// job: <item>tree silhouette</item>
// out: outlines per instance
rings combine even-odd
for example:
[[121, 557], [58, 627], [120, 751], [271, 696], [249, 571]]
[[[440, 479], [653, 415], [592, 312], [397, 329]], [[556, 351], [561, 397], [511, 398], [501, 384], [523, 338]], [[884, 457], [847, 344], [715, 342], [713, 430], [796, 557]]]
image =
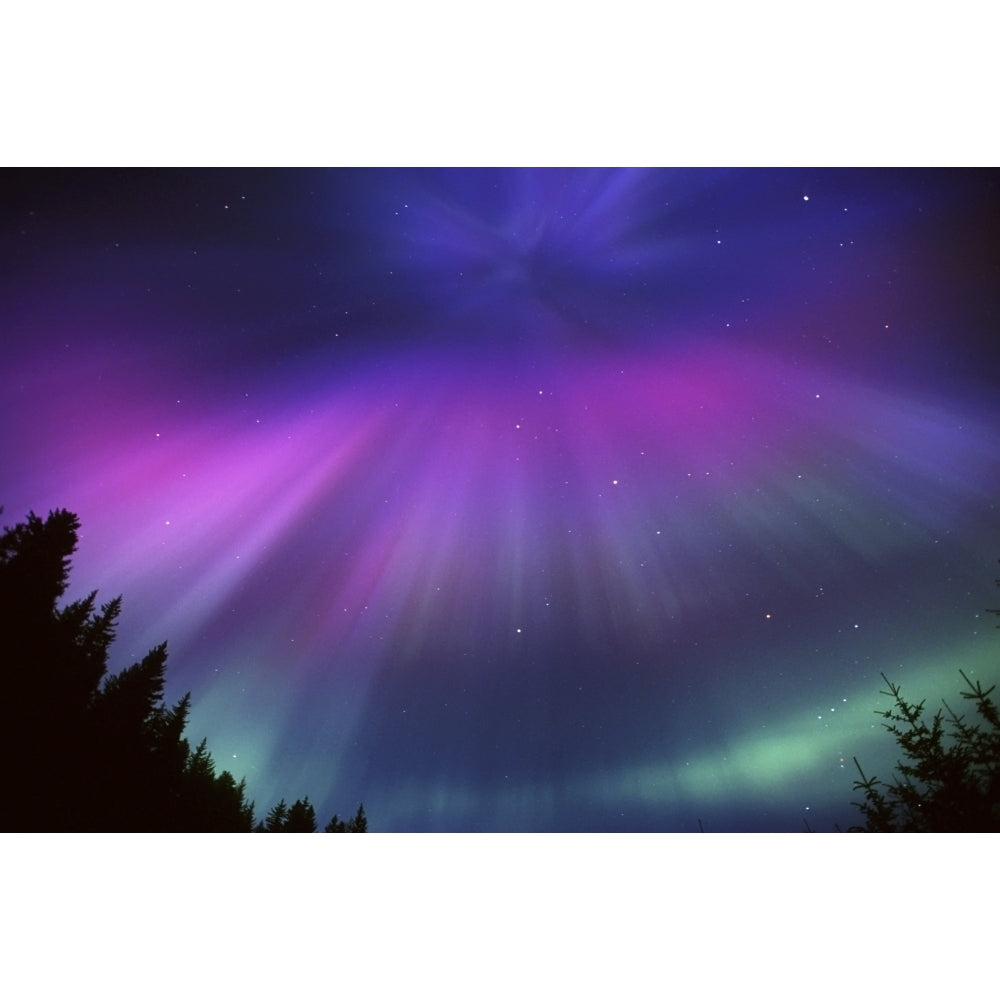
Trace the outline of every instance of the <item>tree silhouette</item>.
[[[66, 592], [72, 554], [76, 551], [79, 520], [67, 510], [54, 510], [44, 520], [30, 512], [25, 522], [0, 533], [0, 674], [4, 683], [4, 698], [0, 702], [0, 752], [5, 763], [6, 790], [0, 809], [0, 831], [218, 831], [247, 832], [253, 829], [253, 803], [247, 800], [245, 783], [226, 771], [218, 775], [204, 739], [193, 751], [183, 735], [190, 707], [190, 693], [170, 707], [164, 701], [167, 644], [156, 646], [142, 660], [112, 676], [107, 673], [109, 651], [122, 605], [120, 596], [96, 609], [96, 591], [59, 609], [58, 602]], [[307, 797], [288, 808], [282, 800], [267, 816], [267, 827], [295, 832], [316, 830], [315, 813]]]
[[120, 596], [96, 609], [96, 592], [60, 608], [57, 603], [67, 590], [71, 557], [77, 546], [78, 518], [67, 510], [55, 510], [44, 520], [33, 513], [0, 536], [0, 659], [7, 695], [0, 710], [0, 748], [8, 765], [8, 786], [0, 818], [4, 830], [59, 831], [97, 831], [250, 830], [253, 807], [245, 799], [245, 787], [226, 772], [218, 776], [204, 742], [192, 753], [183, 735], [190, 704], [189, 694], [170, 707], [163, 702], [167, 644], [155, 647], [140, 661], [112, 676], [107, 673], [108, 657], [122, 605]]
[[[897, 764], [898, 772], [887, 783], [866, 775], [855, 757], [854, 762], [862, 778], [854, 782], [854, 790], [863, 792], [863, 801], [853, 803], [861, 812], [866, 824], [850, 829], [871, 832], [1000, 832], [1000, 710], [991, 698], [995, 685], [984, 690], [979, 679], [974, 682], [960, 669], [967, 690], [960, 691], [961, 698], [973, 703], [980, 722], [969, 722], [945, 703], [927, 723], [924, 718], [924, 701], [914, 704], [903, 698], [900, 687], [882, 674], [888, 690], [880, 692], [892, 698], [892, 707], [879, 713], [887, 721], [882, 724], [894, 737], [903, 757]], [[986, 609], [999, 616], [1000, 609]]]
[[[255, 828], [255, 832], [309, 833], [316, 832], [316, 817], [314, 808], [307, 796], [289, 807], [283, 799], [269, 811], [265, 820], [260, 822]], [[367, 833], [367, 818], [365, 814], [363, 804], [359, 804], [358, 810], [351, 820], [343, 821], [335, 814], [325, 827], [323, 833]]]
[[287, 821], [288, 811], [288, 806], [282, 798], [268, 813], [264, 821], [256, 827], [256, 832], [283, 832]]
[[346, 822], [339, 819], [335, 813], [326, 826], [324, 832], [331, 833], [363, 833], [367, 832], [367, 818], [365, 814], [363, 804], [359, 804], [358, 810], [353, 818]]
[[311, 833], [316, 832], [316, 823], [314, 807], [309, 803], [308, 796], [303, 799], [296, 800], [290, 808], [282, 798], [268, 813], [266, 819], [255, 828], [255, 832], [284, 833]]
[[924, 701], [914, 704], [903, 698], [900, 687], [882, 675], [889, 690], [881, 692], [893, 698], [893, 706], [881, 713], [885, 728], [894, 736], [903, 756], [897, 764], [898, 772], [886, 783], [873, 776], [868, 778], [855, 758], [861, 779], [854, 782], [854, 790], [863, 792], [863, 801], [855, 803], [865, 820], [865, 826], [852, 828], [872, 832], [1000, 832], [1000, 712], [990, 696], [996, 685], [984, 690], [979, 680], [972, 682], [963, 671], [959, 671], [968, 688], [959, 694], [973, 703], [981, 722], [971, 723], [944, 704], [927, 723], [924, 718]]
[[305, 799], [297, 800], [289, 809], [283, 832], [296, 833], [311, 833], [316, 832], [316, 819], [314, 809], [306, 795]]

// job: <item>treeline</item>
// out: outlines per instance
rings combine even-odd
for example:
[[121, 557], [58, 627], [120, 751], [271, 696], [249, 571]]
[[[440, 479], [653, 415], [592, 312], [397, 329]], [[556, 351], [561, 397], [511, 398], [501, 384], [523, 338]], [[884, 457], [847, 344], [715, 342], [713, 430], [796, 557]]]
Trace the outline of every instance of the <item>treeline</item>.
[[[217, 768], [204, 739], [193, 749], [184, 735], [190, 707], [190, 693], [171, 706], [163, 698], [167, 654], [165, 642], [119, 674], [108, 674], [108, 656], [121, 608], [121, 597], [97, 607], [96, 592], [60, 608], [80, 525], [75, 514], [56, 509], [43, 520], [34, 514], [0, 534], [0, 667], [4, 684], [0, 701], [0, 750], [5, 766], [5, 786], [0, 801], [0, 832], [141, 832], [317, 832], [317, 817], [307, 795], [289, 805], [282, 799], [255, 823], [254, 802], [247, 800], [245, 781]], [[860, 777], [854, 786], [863, 823], [850, 829], [874, 832], [1000, 832], [1000, 709], [983, 686], [962, 673], [966, 686], [960, 697], [976, 711], [971, 719], [946, 705], [928, 718], [924, 703], [905, 700], [899, 686], [884, 677], [893, 705], [880, 713], [902, 756], [889, 780], [867, 775], [855, 758]], [[333, 815], [323, 832], [368, 832], [363, 803], [348, 821]]]
[[[283, 799], [269, 811], [265, 819], [254, 828], [255, 832], [316, 832], [317, 828], [315, 811], [307, 797], [297, 801], [288, 807]], [[336, 813], [323, 829], [326, 833], [367, 833], [367, 820], [362, 803], [352, 819], [346, 821], [340, 820]]]
[[[0, 663], [4, 685], [0, 708], [0, 746], [5, 764], [5, 792], [0, 801], [0, 831], [47, 832], [315, 832], [315, 811], [307, 797], [287, 806], [283, 799], [255, 826], [254, 803], [247, 798], [245, 780], [237, 781], [228, 770], [218, 771], [204, 739], [193, 749], [184, 735], [190, 707], [190, 693], [171, 706], [163, 700], [167, 654], [166, 643], [154, 648], [140, 661], [116, 674], [108, 674], [108, 656], [121, 608], [121, 597], [97, 607], [97, 592], [60, 608], [59, 601], [67, 590], [71, 557], [77, 546], [78, 518], [67, 510], [55, 510], [43, 520], [34, 514], [0, 535]], [[332, 817], [325, 832], [368, 832], [363, 804], [348, 822]]]

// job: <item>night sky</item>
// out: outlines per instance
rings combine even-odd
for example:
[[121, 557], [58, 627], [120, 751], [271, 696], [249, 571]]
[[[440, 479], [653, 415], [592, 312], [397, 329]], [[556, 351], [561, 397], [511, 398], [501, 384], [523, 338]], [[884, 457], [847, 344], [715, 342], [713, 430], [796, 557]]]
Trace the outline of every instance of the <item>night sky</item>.
[[883, 671], [915, 699], [958, 701], [959, 667], [985, 683], [1000, 679], [996, 624], [1000, 465], [1000, 174], [986, 169], [2, 170], [0, 174], [0, 501], [4, 526], [64, 506], [83, 521], [69, 595], [125, 598], [113, 671], [168, 640], [168, 701], [192, 691], [188, 739], [206, 738], [217, 765], [245, 778], [259, 817], [280, 798], [311, 797], [321, 823], [364, 802], [373, 831], [698, 831], [826, 831], [856, 823], [853, 757], [882, 774], [897, 756], [877, 717]]

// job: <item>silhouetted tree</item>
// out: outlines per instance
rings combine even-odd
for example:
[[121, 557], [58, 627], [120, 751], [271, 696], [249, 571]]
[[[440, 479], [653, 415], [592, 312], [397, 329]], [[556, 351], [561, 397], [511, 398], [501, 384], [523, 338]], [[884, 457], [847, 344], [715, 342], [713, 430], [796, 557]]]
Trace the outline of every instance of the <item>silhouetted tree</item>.
[[184, 766], [177, 812], [179, 824], [178, 829], [244, 832], [251, 830], [253, 823], [253, 803], [246, 799], [245, 778], [237, 782], [227, 769], [216, 775], [212, 758], [203, 739], [193, 753], [189, 753]]
[[[307, 796], [288, 807], [283, 799], [254, 827], [254, 804], [246, 799], [246, 783], [225, 770], [218, 774], [204, 739], [193, 751], [183, 735], [190, 707], [189, 692], [171, 707], [164, 703], [167, 644], [156, 646], [140, 661], [112, 676], [107, 673], [108, 657], [122, 603], [119, 596], [96, 610], [96, 591], [59, 609], [58, 602], [66, 592], [72, 555], [77, 546], [78, 518], [67, 510], [55, 510], [44, 520], [30, 512], [25, 522], [0, 533], [0, 673], [4, 686], [0, 706], [0, 750], [6, 784], [0, 812], [0, 831], [231, 831], [316, 832], [315, 812]], [[351, 823], [367, 829], [362, 809]]]
[[0, 641], [4, 695], [0, 702], [0, 745], [6, 770], [2, 815], [3, 829], [59, 828], [59, 811], [78, 808], [77, 796], [71, 795], [59, 807], [50, 795], [67, 766], [82, 764], [73, 752], [83, 739], [85, 714], [106, 666], [106, 648], [113, 634], [119, 603], [112, 602], [95, 615], [93, 594], [58, 611], [55, 605], [66, 590], [70, 556], [76, 547], [77, 518], [67, 511], [56, 511], [44, 522], [32, 513], [25, 523], [4, 531], [0, 539]]
[[863, 801], [855, 803], [865, 820], [865, 826], [852, 828], [873, 832], [1000, 832], [1000, 712], [989, 696], [996, 686], [984, 690], [979, 680], [972, 682], [963, 671], [959, 671], [968, 688], [960, 696], [973, 703], [981, 722], [973, 724], [944, 704], [927, 723], [924, 718], [924, 702], [913, 704], [902, 697], [900, 686], [883, 677], [889, 690], [882, 692], [893, 699], [893, 706], [880, 713], [888, 721], [883, 725], [894, 736], [903, 756], [897, 764], [898, 772], [887, 783], [866, 775], [855, 757], [855, 764], [862, 778], [854, 783], [854, 790], [863, 792]]
[[308, 796], [303, 799], [297, 800], [289, 809], [283, 832], [292, 833], [316, 833], [316, 821], [314, 807], [309, 803]]
[[[959, 695], [973, 704], [980, 722], [970, 722], [952, 710], [945, 701], [928, 723], [924, 718], [924, 701], [914, 704], [903, 698], [900, 686], [882, 676], [889, 690], [880, 692], [892, 698], [892, 707], [879, 713], [886, 721], [882, 725], [893, 735], [903, 756], [897, 763], [898, 772], [887, 783], [866, 775], [856, 757], [854, 762], [862, 778], [854, 782], [854, 790], [863, 792], [863, 801], [853, 803], [861, 812], [866, 824], [850, 830], [870, 832], [1000, 832], [1000, 710], [990, 697], [996, 685], [983, 689], [980, 680], [972, 681], [962, 670], [958, 671], [967, 686]], [[1000, 609], [987, 609], [991, 613], [1000, 615]]]
[[[283, 799], [268, 812], [265, 820], [260, 822], [255, 828], [255, 832], [301, 832], [310, 833], [317, 831], [315, 809], [307, 796], [289, 807]], [[335, 814], [323, 830], [327, 833], [338, 832], [367, 832], [367, 821], [362, 804], [353, 818], [349, 821], [343, 821]]]
[[367, 819], [364, 809], [363, 804], [359, 804], [359, 807], [355, 816], [349, 823], [347, 832], [360, 833], [366, 833], [368, 828]]
[[268, 811], [264, 820], [255, 827], [255, 832], [264, 832], [275, 833], [284, 831], [288, 816], [289, 808], [283, 798]]
[[66, 510], [55, 510], [44, 521], [35, 514], [0, 535], [0, 664], [6, 692], [0, 706], [0, 742], [7, 786], [0, 813], [0, 829], [40, 831], [251, 830], [254, 804], [246, 802], [245, 786], [226, 771], [217, 776], [204, 742], [192, 753], [183, 735], [190, 703], [188, 694], [170, 708], [163, 701], [167, 645], [156, 646], [139, 662], [114, 675], [107, 675], [108, 654], [121, 608], [120, 596], [95, 611], [96, 593], [60, 608], [56, 605], [67, 589], [70, 559], [77, 546], [78, 518]]
[[363, 804], [359, 804], [359, 808], [353, 819], [346, 821], [340, 820], [337, 814], [334, 815], [325, 827], [324, 832], [331, 833], [363, 833], [367, 832], [367, 819], [364, 810]]

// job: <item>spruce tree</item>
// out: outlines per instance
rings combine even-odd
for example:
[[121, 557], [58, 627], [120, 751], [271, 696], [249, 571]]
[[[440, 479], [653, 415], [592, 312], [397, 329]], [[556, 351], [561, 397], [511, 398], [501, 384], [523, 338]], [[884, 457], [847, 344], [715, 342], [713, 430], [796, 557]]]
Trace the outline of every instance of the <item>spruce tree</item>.
[[190, 707], [190, 692], [170, 707], [164, 702], [167, 649], [165, 642], [118, 674], [108, 674], [109, 654], [122, 604], [120, 596], [97, 608], [96, 592], [59, 608], [67, 588], [72, 554], [76, 551], [79, 520], [67, 510], [54, 510], [44, 520], [31, 512], [23, 523], [0, 532], [0, 674], [6, 686], [0, 704], [0, 751], [5, 762], [5, 792], [0, 810], [0, 831], [146, 831], [315, 832], [315, 812], [307, 796], [288, 807], [282, 799], [255, 828], [252, 803], [246, 797], [246, 784], [225, 770], [218, 774], [204, 739], [192, 750], [184, 734]]
[[310, 803], [307, 795], [304, 799], [297, 800], [289, 809], [283, 832], [292, 833], [311, 833], [316, 832], [316, 821], [314, 808]]
[[903, 697], [900, 686], [882, 675], [888, 689], [882, 693], [892, 698], [893, 705], [880, 713], [902, 754], [897, 763], [897, 772], [886, 782], [866, 775], [855, 757], [854, 762], [862, 778], [854, 782], [854, 789], [863, 793], [863, 801], [854, 803], [866, 821], [863, 827], [851, 828], [868, 832], [1000, 832], [1000, 711], [990, 697], [996, 685], [984, 689], [979, 679], [974, 682], [962, 671], [958, 671], [966, 685], [960, 696], [973, 705], [980, 721], [972, 721], [952, 710], [946, 703], [927, 721], [923, 701], [914, 704]]
[[192, 754], [183, 734], [190, 702], [189, 694], [169, 708], [164, 702], [166, 643], [154, 648], [140, 661], [116, 674], [107, 674], [109, 653], [122, 605], [119, 596], [96, 610], [96, 592], [60, 608], [57, 604], [67, 590], [71, 558], [77, 547], [78, 518], [66, 510], [55, 510], [44, 520], [35, 514], [0, 535], [0, 666], [7, 694], [0, 704], [0, 746], [7, 764], [7, 788], [0, 811], [0, 831], [107, 831], [250, 830], [253, 805], [245, 800], [245, 785], [224, 772], [218, 777], [204, 743]]

